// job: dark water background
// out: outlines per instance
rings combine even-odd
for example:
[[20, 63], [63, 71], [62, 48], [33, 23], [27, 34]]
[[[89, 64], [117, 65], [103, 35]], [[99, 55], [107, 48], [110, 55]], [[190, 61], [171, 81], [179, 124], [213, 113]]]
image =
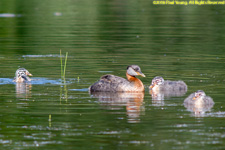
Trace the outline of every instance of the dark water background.
[[[223, 5], [214, 6], [210, 5], [199, 6], [153, 5], [151, 1], [142, 0], [136, 1], [111, 1], [95, 0], [89, 1], [73, 0], [50, 0], [46, 1], [28, 0], [0, 0], [0, 7], [0, 107], [0, 149], [33, 149], [37, 148], [48, 149], [190, 149], [225, 149], [225, 143], [225, 105], [224, 101], [225, 81], [225, 35], [225, 10]], [[114, 74], [125, 78], [126, 67], [131, 64], [138, 64], [147, 78], [140, 78], [146, 87], [145, 95], [104, 95], [100, 98], [95, 95], [89, 95], [87, 88], [105, 74]], [[168, 80], [182, 80], [188, 84], [188, 92], [180, 97], [172, 97], [157, 101], [153, 100], [148, 90], [152, 78], [159, 75]], [[214, 100], [215, 104], [210, 110], [199, 116], [183, 107], [183, 100], [191, 93], [199, 89], [203, 90]], [[32, 73], [34, 81], [28, 85], [19, 85], [12, 82], [15, 72], [20, 67], [24, 67]], [[68, 51], [68, 58], [66, 72], [66, 86], [61, 85], [60, 76], [60, 61], [59, 52], [61, 48], [63, 56]]]

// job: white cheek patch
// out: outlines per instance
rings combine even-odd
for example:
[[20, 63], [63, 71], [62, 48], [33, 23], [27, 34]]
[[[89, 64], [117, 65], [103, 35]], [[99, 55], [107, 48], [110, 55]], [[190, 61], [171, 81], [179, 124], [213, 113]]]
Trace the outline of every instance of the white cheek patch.
[[133, 76], [137, 76], [138, 75], [130, 66], [127, 71], [128, 74]]
[[160, 85], [162, 84], [161, 80], [156, 80], [156, 82], [159, 86]]

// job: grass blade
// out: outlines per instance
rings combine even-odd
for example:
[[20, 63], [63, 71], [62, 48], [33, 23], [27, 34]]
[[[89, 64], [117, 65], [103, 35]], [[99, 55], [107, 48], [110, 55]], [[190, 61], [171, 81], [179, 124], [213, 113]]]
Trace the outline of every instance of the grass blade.
[[63, 66], [62, 61], [61, 48], [60, 51], [60, 55], [61, 67], [61, 83], [63, 79]]
[[64, 66], [64, 73], [63, 78], [64, 76], [64, 84], [65, 82], [65, 78], [66, 66], [68, 53], [67, 51], [66, 56]]

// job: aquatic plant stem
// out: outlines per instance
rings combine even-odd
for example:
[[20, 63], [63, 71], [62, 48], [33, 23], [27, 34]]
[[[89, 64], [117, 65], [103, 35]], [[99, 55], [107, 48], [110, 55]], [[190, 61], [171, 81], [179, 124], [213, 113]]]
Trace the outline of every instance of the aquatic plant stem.
[[49, 121], [48, 119], [49, 123], [49, 127], [51, 127], [51, 114], [49, 114]]
[[67, 60], [68, 52], [66, 52], [66, 56], [64, 66], [64, 76], [63, 74], [64, 80], [64, 84], [65, 82], [65, 76], [66, 66]]
[[61, 67], [61, 83], [63, 79], [63, 66], [62, 61], [61, 48], [60, 51], [60, 55]]
[[[66, 100], [67, 103], [68, 96], [67, 93], [66, 80], [65, 76], [66, 72], [66, 68], [67, 62], [68, 52], [66, 52], [65, 62], [63, 66], [62, 58], [61, 49], [60, 50], [60, 54], [61, 68], [61, 79], [60, 94], [60, 105], [61, 103], [62, 95]], [[62, 91], [62, 87], [64, 87], [64, 97]], [[64, 84], [63, 82], [64, 80]]]

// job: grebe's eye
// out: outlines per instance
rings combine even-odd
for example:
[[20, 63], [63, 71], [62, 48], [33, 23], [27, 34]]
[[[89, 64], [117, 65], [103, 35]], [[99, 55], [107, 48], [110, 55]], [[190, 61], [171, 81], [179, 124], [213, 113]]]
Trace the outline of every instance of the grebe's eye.
[[136, 68], [132, 68], [137, 72], [140, 72], [139, 68], [137, 67]]

